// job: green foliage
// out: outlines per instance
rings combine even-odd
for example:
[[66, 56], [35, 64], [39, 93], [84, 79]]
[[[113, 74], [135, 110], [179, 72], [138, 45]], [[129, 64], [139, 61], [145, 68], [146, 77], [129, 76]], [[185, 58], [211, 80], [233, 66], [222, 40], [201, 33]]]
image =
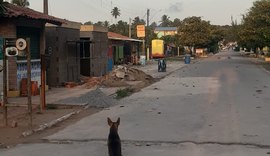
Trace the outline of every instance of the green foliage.
[[83, 24], [85, 25], [93, 25], [93, 22], [89, 21], [88, 21]]
[[110, 26], [108, 21], [103, 21], [105, 22], [99, 21], [94, 24], [95, 25], [96, 25], [108, 28]]
[[240, 26], [238, 35], [239, 37], [239, 41], [238, 39], [239, 44], [243, 47], [255, 49], [264, 47], [265, 46], [270, 46], [270, 28], [269, 30], [270, 24], [270, 11], [269, 13], [270, 7], [270, 0], [260, 0], [254, 2], [248, 13], [243, 16], [242, 24]]
[[129, 27], [128, 23], [121, 20], [116, 24], [114, 24], [109, 27], [109, 31], [121, 34], [125, 36], [128, 36], [129, 32]]
[[181, 26], [182, 23], [180, 19], [176, 18], [175, 17], [174, 21], [173, 21], [171, 26], [176, 27], [177, 27]]
[[174, 43], [176, 42], [176, 36], [166, 35], [167, 36], [163, 36], [162, 35], [161, 40], [163, 40], [165, 44]]
[[120, 9], [119, 11], [118, 7], [114, 7], [111, 12], [111, 14], [116, 20], [117, 18], [117, 17], [121, 15], [120, 13]]
[[122, 89], [117, 90], [116, 95], [116, 99], [120, 99], [128, 96], [134, 92], [134, 89], [133, 89], [129, 87], [128, 88]]
[[179, 35], [179, 39], [182, 44], [186, 46], [195, 47], [206, 47], [206, 46], [211, 38], [210, 36], [211, 30], [211, 26], [209, 22], [207, 21], [202, 20], [201, 17], [197, 17], [193, 16], [193, 17], [186, 18], [183, 20], [181, 25], [178, 30]]
[[167, 15], [163, 15], [161, 18], [161, 22], [160, 20], [161, 24], [159, 26], [163, 27], [167, 27], [172, 26], [172, 21], [171, 21], [169, 16]]
[[28, 7], [30, 4], [28, 0], [12, 0], [11, 3], [22, 7]]

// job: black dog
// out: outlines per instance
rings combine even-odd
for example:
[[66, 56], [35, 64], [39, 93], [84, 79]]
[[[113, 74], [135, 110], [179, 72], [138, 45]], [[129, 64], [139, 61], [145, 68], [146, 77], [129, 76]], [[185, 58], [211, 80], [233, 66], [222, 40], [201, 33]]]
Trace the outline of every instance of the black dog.
[[107, 118], [108, 124], [110, 127], [110, 132], [108, 138], [108, 150], [109, 156], [122, 156], [121, 149], [121, 142], [120, 138], [118, 134], [118, 127], [120, 124], [120, 118], [117, 118], [119, 119], [115, 122], [112, 122], [110, 118]]

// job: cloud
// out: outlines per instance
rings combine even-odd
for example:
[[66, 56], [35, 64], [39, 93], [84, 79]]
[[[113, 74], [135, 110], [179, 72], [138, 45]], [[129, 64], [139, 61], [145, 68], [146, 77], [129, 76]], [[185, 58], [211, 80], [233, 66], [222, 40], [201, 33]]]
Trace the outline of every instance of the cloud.
[[177, 2], [175, 3], [170, 5], [168, 9], [167, 8], [166, 12], [173, 13], [177, 13], [182, 11], [183, 9], [183, 3], [181, 2]]

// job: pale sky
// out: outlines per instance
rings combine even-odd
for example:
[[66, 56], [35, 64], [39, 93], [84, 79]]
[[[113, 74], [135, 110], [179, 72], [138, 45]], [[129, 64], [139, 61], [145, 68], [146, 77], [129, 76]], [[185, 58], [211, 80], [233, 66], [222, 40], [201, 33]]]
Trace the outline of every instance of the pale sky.
[[[137, 16], [146, 20], [146, 11], [148, 7], [150, 10], [150, 24], [153, 22], [160, 22], [161, 16], [165, 14], [169, 16], [171, 20], [178, 18], [182, 20], [187, 17], [194, 16], [201, 16], [204, 20], [208, 20], [213, 24], [222, 25], [231, 24], [231, 16], [238, 20], [239, 24], [241, 19], [241, 15], [247, 12], [252, 5], [255, 0], [49, 0], [49, 14], [58, 17], [78, 22], [83, 22], [90, 21], [94, 22], [107, 20], [111, 23], [116, 23], [110, 12], [113, 7], [119, 7], [121, 15], [117, 20], [123, 20], [128, 22], [129, 17], [133, 19]], [[30, 8], [39, 11], [43, 11], [43, 0], [29, 0], [30, 4]]]

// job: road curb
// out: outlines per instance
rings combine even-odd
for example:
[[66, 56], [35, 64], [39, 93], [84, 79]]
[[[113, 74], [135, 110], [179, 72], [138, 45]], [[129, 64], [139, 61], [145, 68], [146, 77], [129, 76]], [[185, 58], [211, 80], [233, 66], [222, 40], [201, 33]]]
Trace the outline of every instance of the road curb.
[[34, 134], [38, 132], [40, 132], [52, 127], [53, 126], [68, 119], [74, 115], [78, 114], [84, 110], [89, 108], [89, 106], [85, 106], [84, 108], [76, 111], [74, 111], [61, 117], [54, 120], [50, 122], [40, 125], [39, 126], [39, 127], [35, 129], [29, 130], [26, 131], [21, 134], [24, 137], [26, 137]]

